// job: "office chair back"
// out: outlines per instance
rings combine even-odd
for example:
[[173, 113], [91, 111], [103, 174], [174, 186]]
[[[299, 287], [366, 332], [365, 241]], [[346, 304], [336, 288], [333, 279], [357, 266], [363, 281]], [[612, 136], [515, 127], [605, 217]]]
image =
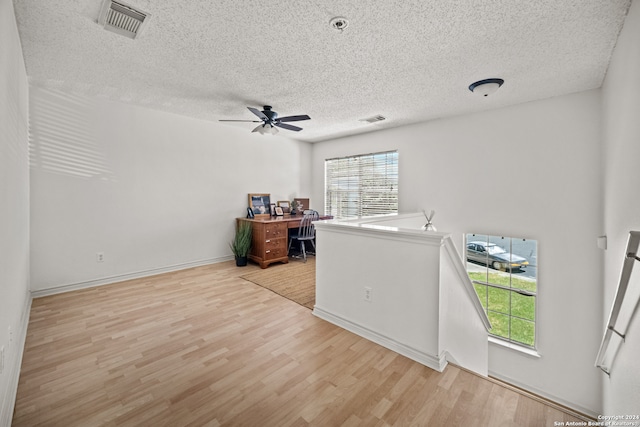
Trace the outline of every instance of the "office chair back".
[[319, 219], [319, 212], [312, 210], [305, 210], [296, 235], [291, 236], [289, 240], [288, 251], [289, 252], [291, 248], [292, 241], [297, 239], [300, 243], [300, 247], [305, 263], [307, 257], [305, 243], [307, 240], [312, 244], [315, 254], [315, 228], [313, 222]]
[[305, 210], [299, 227], [297, 239], [300, 240], [311, 240], [315, 238], [315, 228], [312, 221], [317, 221], [319, 218], [319, 213], [314, 210]]

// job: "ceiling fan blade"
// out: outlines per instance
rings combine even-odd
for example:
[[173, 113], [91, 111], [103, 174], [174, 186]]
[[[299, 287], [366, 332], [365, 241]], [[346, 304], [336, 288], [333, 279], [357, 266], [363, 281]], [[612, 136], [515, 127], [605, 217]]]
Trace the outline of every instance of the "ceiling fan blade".
[[296, 126], [285, 124], [287, 123], [274, 122], [275, 126], [285, 129], [293, 131], [299, 131], [303, 129], [301, 128]]
[[281, 117], [277, 118], [277, 121], [286, 122], [308, 120], [311, 118], [307, 115], [297, 115], [295, 116], [289, 116]]
[[250, 111], [262, 120], [264, 121], [268, 121], [269, 120], [267, 116], [259, 110], [255, 108], [251, 107], [247, 107]]
[[218, 121], [225, 122], [249, 122], [258, 123], [262, 121], [256, 120], [241, 120], [225, 119], [221, 119]]

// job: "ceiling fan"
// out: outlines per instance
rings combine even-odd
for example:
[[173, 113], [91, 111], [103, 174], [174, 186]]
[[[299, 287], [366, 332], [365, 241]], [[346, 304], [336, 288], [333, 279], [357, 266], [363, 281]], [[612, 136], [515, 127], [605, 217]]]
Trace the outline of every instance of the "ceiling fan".
[[264, 105], [262, 111], [252, 107], [246, 107], [261, 120], [221, 120], [219, 121], [247, 122], [262, 123], [255, 128], [252, 132], [257, 132], [263, 134], [269, 133], [274, 134], [278, 132], [277, 127], [293, 131], [299, 131], [303, 129], [283, 122], [289, 122], [307, 120], [311, 118], [307, 115], [301, 115], [278, 117], [278, 113], [272, 110], [272, 106]]

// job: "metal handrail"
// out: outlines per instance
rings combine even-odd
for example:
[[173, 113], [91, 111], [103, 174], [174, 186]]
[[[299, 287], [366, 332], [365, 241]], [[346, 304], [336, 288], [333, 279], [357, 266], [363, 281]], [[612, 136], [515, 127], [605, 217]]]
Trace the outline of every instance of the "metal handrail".
[[[596, 360], [595, 366], [600, 369], [608, 375], [610, 375], [610, 366], [605, 366], [604, 359], [610, 343], [613, 332], [624, 340], [626, 332], [627, 324], [622, 328], [616, 325], [625, 296], [635, 261], [640, 261], [640, 257], [638, 257], [638, 248], [640, 244], [640, 231], [630, 231], [619, 283], [614, 300], [607, 325]], [[633, 304], [634, 310], [638, 304]], [[614, 361], [612, 357], [611, 363]], [[624, 331], [619, 330], [624, 328]]]

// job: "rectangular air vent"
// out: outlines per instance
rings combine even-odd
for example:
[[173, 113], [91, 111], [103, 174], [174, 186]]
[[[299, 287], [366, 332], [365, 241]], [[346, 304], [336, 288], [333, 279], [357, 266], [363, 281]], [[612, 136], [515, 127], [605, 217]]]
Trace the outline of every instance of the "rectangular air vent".
[[134, 39], [140, 34], [145, 24], [150, 16], [150, 14], [135, 9], [122, 3], [111, 0], [104, 0], [102, 6], [98, 22], [106, 29], [129, 38]]
[[385, 120], [386, 119], [384, 116], [380, 115], [377, 115], [375, 116], [363, 119], [358, 120], [360, 121], [364, 121], [369, 123], [373, 123]]

